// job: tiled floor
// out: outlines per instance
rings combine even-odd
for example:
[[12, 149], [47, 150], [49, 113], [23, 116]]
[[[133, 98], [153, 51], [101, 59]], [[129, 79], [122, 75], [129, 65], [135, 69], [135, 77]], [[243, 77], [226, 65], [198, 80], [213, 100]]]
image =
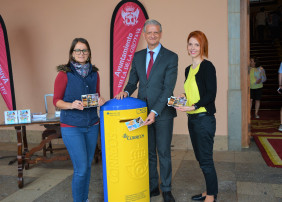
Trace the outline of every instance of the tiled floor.
[[[282, 202], [282, 169], [269, 167], [265, 163], [253, 141], [249, 149], [244, 149], [240, 152], [225, 151], [213, 153], [219, 182], [219, 190], [218, 201], [229, 202]], [[10, 165], [7, 164], [12, 158], [0, 159], [0, 201], [7, 202], [16, 202], [14, 201], [27, 202], [72, 201], [71, 192], [72, 166], [70, 161], [60, 162], [54, 162], [47, 164], [40, 164], [33, 166], [28, 170], [24, 170], [24, 183], [25, 185], [23, 189], [18, 189], [17, 184], [17, 163]], [[172, 151], [173, 173], [172, 191], [175, 197], [177, 202], [184, 202], [190, 201], [191, 196], [202, 192], [205, 188], [203, 176], [194, 156], [193, 151], [177, 150]], [[103, 202], [103, 189], [102, 166], [101, 162], [97, 164], [93, 164], [89, 198], [91, 202]], [[0, 143], [0, 156], [16, 156], [16, 143]], [[158, 196], [151, 199], [152, 202], [162, 202], [162, 197]]]

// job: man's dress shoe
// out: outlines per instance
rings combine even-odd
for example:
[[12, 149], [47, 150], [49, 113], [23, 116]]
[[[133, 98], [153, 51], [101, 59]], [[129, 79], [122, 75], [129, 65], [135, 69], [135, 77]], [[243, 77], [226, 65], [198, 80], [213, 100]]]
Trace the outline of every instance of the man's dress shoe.
[[172, 191], [166, 191], [168, 192], [164, 192], [162, 193], [164, 201], [165, 202], [175, 202], [175, 200], [171, 192]]
[[160, 193], [159, 188], [156, 188], [151, 191], [150, 192], [150, 197], [152, 197], [160, 195]]

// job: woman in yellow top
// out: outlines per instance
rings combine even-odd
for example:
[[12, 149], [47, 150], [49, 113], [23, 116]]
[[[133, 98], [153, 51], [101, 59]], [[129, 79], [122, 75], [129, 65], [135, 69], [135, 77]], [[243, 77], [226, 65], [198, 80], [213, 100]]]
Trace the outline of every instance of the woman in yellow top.
[[188, 98], [186, 106], [180, 107], [175, 107], [176, 109], [187, 113], [188, 117], [188, 127], [193, 148], [196, 158], [199, 163], [205, 178], [206, 184], [206, 191], [200, 194], [192, 196], [192, 200], [209, 202], [216, 201], [218, 190], [218, 182], [213, 160], [213, 148], [216, 126], [216, 122], [214, 114], [216, 112], [215, 105], [215, 101], [217, 89], [216, 73], [215, 68], [212, 63], [203, 57], [208, 57], [208, 42], [204, 33], [200, 31], [194, 31], [189, 34], [187, 41], [188, 45], [187, 47], [188, 53], [192, 58], [192, 64], [186, 68], [185, 73], [186, 80], [184, 85], [185, 93], [179, 96]]
[[260, 102], [262, 94], [263, 82], [267, 81], [266, 80], [266, 76], [263, 67], [261, 67], [260, 63], [256, 57], [252, 57], [250, 60], [250, 98], [251, 96], [250, 103], [250, 109], [252, 109], [252, 103], [254, 99], [255, 101], [255, 116], [256, 118], [260, 118], [258, 114], [258, 113], [260, 106]]

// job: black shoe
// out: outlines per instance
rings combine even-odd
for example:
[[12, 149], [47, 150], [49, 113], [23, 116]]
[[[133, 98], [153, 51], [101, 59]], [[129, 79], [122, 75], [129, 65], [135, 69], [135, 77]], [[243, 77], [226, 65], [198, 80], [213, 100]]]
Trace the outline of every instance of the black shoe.
[[[202, 194], [197, 194], [199, 195], [195, 195], [190, 198], [193, 200], [200, 201], [204, 201], [206, 197], [207, 196], [202, 196]], [[214, 195], [214, 201], [216, 201], [217, 197], [217, 195]]]
[[152, 197], [160, 195], [160, 193], [159, 188], [156, 188], [151, 191], [150, 192], [150, 197]]
[[168, 192], [164, 192], [162, 193], [164, 201], [165, 202], [175, 202], [175, 200], [171, 192], [172, 191], [166, 191]]
[[193, 200], [200, 201], [204, 201], [206, 197], [207, 196], [202, 196], [202, 194], [197, 194], [199, 195], [195, 195], [190, 198]]

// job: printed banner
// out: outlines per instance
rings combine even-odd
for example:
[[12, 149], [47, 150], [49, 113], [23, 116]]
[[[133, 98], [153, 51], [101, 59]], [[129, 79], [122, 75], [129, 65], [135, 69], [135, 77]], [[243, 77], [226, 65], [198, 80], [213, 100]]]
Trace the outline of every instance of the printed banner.
[[3, 98], [9, 110], [16, 110], [13, 81], [11, 64], [9, 47], [8, 42], [7, 34], [5, 24], [0, 14], [0, 91]]
[[131, 65], [131, 63], [141, 35], [143, 26], [148, 16], [144, 7], [139, 1], [135, 0], [122, 0], [116, 7], [113, 14], [111, 24], [111, 44], [110, 73], [111, 99], [120, 92], [122, 91]]

